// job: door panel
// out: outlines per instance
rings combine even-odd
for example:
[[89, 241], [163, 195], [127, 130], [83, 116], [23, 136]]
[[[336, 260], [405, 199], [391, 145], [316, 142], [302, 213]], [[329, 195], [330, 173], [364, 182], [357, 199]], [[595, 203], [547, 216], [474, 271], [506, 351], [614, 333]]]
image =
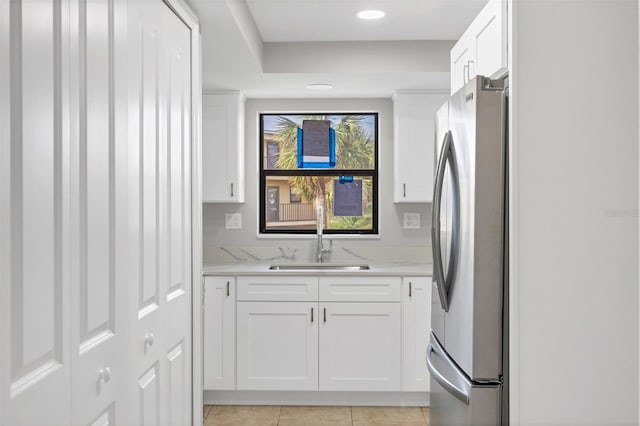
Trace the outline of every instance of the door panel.
[[318, 390], [318, 323], [319, 319], [317, 302], [237, 302], [237, 390]]
[[129, 50], [130, 136], [131, 228], [131, 244], [141, 267], [133, 270], [130, 278], [132, 285], [131, 300], [136, 302], [130, 316], [133, 322], [131, 334], [133, 364], [136, 371], [141, 375], [154, 365], [154, 401], [162, 401], [162, 409], [155, 411], [134, 400], [133, 419], [148, 416], [150, 424], [189, 424], [191, 417], [191, 337], [190, 220], [191, 187], [190, 183], [191, 131], [190, 31], [162, 1], [129, 3], [130, 46]]
[[[13, 425], [30, 424], [67, 424], [70, 420], [70, 379], [68, 269], [63, 267], [70, 260], [65, 232], [70, 224], [64, 218], [68, 212], [67, 195], [64, 184], [67, 157], [69, 153], [68, 129], [62, 113], [67, 101], [64, 96], [67, 81], [62, 78], [62, 64], [69, 58], [64, 25], [69, 5], [53, 1], [2, 2], [2, 62], [11, 64], [3, 70], [2, 110], [3, 114], [1, 148], [2, 155], [0, 189], [2, 196], [2, 221], [0, 226], [3, 261], [0, 276], [2, 324], [1, 341], [3, 379], [0, 394], [0, 422]], [[49, 413], [44, 419], [41, 412]]]
[[325, 391], [401, 391], [401, 303], [321, 303], [320, 307], [322, 318], [320, 329], [319, 360], [319, 389]]
[[236, 333], [236, 306], [235, 293], [236, 289], [234, 277], [205, 277], [204, 326], [204, 390], [235, 390]]
[[431, 287], [431, 277], [426, 277], [403, 278], [402, 309], [402, 329], [403, 337], [402, 342], [403, 370], [402, 391], [425, 392], [429, 390], [429, 376], [424, 357], [429, 338], [430, 331]]
[[138, 409], [139, 415], [137, 423], [142, 426], [152, 426], [160, 424], [160, 407], [159, 403], [160, 391], [160, 385], [158, 375], [158, 366], [156, 362], [151, 368], [142, 375], [138, 381], [138, 401], [139, 405]]
[[185, 348], [184, 341], [180, 341], [175, 347], [170, 350], [166, 357], [167, 367], [167, 375], [168, 381], [167, 385], [168, 391], [166, 395], [166, 400], [164, 406], [168, 409], [167, 417], [169, 425], [178, 425], [183, 424], [184, 420], [189, 417], [188, 414], [189, 407], [188, 403], [189, 399], [185, 390], [189, 381], [187, 377], [187, 361], [185, 358]]
[[457, 231], [457, 237], [451, 238], [449, 247], [442, 250], [455, 256], [455, 269], [451, 275], [447, 273], [449, 309], [446, 313], [435, 305], [432, 320], [434, 332], [445, 349], [472, 380], [495, 380], [502, 372], [502, 322], [503, 252], [504, 130], [504, 95], [501, 91], [485, 89], [482, 78], [477, 77], [454, 95], [449, 102], [449, 117], [452, 146], [455, 153], [450, 162], [456, 166], [458, 181], [444, 190], [455, 201], [442, 204], [441, 216], [451, 221], [452, 216], [450, 206], [459, 211], [459, 224], [448, 225], [440, 230], [445, 235], [450, 235], [452, 230]]
[[72, 377], [72, 424], [112, 424], [123, 422], [126, 408], [125, 381], [128, 360], [122, 348], [128, 345], [127, 328], [124, 322], [116, 329], [116, 318], [126, 317], [127, 291], [126, 281], [118, 278], [126, 276], [127, 245], [126, 236], [119, 230], [127, 228], [126, 142], [117, 140], [117, 133], [126, 129], [126, 121], [120, 111], [126, 108], [126, 85], [115, 83], [125, 71], [115, 59], [125, 53], [126, 36], [115, 31], [116, 26], [126, 20], [125, 2], [121, 0], [81, 0], [71, 3], [70, 26], [72, 34], [77, 34], [71, 41], [70, 93], [71, 117], [71, 222], [75, 225], [71, 232], [71, 249], [72, 317], [77, 326], [72, 329], [73, 364]]
[[109, 406], [104, 412], [100, 414], [98, 418], [94, 421], [89, 424], [92, 426], [111, 426], [115, 424], [113, 411], [114, 412], [113, 406]]

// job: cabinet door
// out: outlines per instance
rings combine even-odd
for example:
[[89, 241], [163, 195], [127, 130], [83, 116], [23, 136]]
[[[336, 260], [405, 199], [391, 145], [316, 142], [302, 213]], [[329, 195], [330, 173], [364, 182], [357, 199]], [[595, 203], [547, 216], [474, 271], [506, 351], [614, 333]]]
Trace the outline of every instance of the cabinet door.
[[434, 117], [437, 111], [448, 98], [448, 94], [440, 94], [413, 92], [397, 92], [394, 96], [394, 203], [407, 202], [415, 203], [420, 202], [426, 203], [432, 201], [433, 191], [434, 159], [434, 138], [435, 134]]
[[401, 391], [401, 310], [400, 303], [320, 303], [321, 322], [320, 333], [320, 343], [319, 388], [323, 391]]
[[400, 302], [400, 285], [401, 279], [398, 277], [379, 277], [361, 276], [341, 277], [319, 277], [319, 296], [321, 301], [330, 302]]
[[205, 93], [202, 99], [202, 144], [203, 202], [244, 202], [244, 97], [239, 93]]
[[318, 390], [318, 307], [316, 302], [237, 302], [237, 390]]
[[276, 301], [280, 302], [287, 301], [297, 302], [318, 300], [318, 278], [310, 276], [246, 276], [238, 278], [238, 292], [237, 300], [244, 301]]
[[235, 277], [205, 277], [204, 317], [204, 390], [235, 390], [235, 316], [236, 312], [235, 289]]
[[473, 45], [475, 53], [475, 61], [470, 70], [471, 78], [476, 75], [481, 75], [495, 78], [503, 76], [507, 69], [507, 16], [506, 12], [507, 2], [504, 0], [491, 0], [481, 12], [473, 23], [472, 32]]
[[402, 294], [402, 337], [403, 341], [402, 358], [402, 379], [402, 391], [429, 391], [429, 374], [426, 365], [425, 354], [429, 338], [430, 328], [431, 282], [430, 277], [412, 277], [403, 279]]
[[453, 94], [463, 87], [469, 80], [472, 75], [469, 67], [472, 67], [475, 59], [475, 53], [472, 39], [466, 31], [465, 33], [451, 50], [451, 65], [450, 69], [451, 85], [451, 94]]
[[508, 72], [507, 47], [507, 0], [490, 0], [467, 29], [453, 48], [450, 55], [451, 67], [451, 95], [457, 91], [477, 75], [495, 78], [503, 77]]

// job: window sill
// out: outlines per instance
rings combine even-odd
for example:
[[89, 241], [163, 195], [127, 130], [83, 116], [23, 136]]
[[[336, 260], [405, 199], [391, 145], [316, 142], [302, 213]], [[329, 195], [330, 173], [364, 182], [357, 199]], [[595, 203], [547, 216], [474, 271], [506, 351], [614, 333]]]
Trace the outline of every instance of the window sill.
[[[354, 234], [323, 234], [323, 239], [334, 240], [381, 240], [380, 234], [364, 234], [360, 235]], [[290, 239], [311, 240], [317, 238], [317, 234], [305, 234], [301, 235], [289, 234], [263, 234], [257, 233], [256, 239]]]

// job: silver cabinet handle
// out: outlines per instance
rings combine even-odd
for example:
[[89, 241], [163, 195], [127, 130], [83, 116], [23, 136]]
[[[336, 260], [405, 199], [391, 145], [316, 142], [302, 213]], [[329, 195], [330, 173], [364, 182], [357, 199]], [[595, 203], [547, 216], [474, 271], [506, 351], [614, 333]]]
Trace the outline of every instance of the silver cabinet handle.
[[471, 64], [474, 64], [474, 62], [473, 60], [469, 60], [467, 63], [467, 82], [469, 82], [470, 81], [472, 77], [471, 74], [471, 69], [470, 71]]
[[463, 83], [466, 84], [468, 80], [467, 81], [468, 73], [468, 64], [465, 64], [463, 67]]
[[412, 282], [409, 282], [409, 297], [412, 297]]
[[110, 367], [106, 367], [101, 369], [98, 371], [98, 378], [99, 382], [106, 383], [110, 381], [111, 377], [111, 371]]
[[406, 198], [406, 183], [403, 183], [403, 198]]
[[325, 324], [327, 320], [326, 317], [326, 308], [323, 308], [323, 321]]
[[312, 306], [311, 311], [311, 323], [315, 322], [314, 321], [314, 309]]
[[226, 294], [228, 298], [230, 295], [230, 283], [228, 280], [226, 283]]
[[230, 183], [230, 196], [233, 197], [234, 197], [234, 184], [232, 183]]

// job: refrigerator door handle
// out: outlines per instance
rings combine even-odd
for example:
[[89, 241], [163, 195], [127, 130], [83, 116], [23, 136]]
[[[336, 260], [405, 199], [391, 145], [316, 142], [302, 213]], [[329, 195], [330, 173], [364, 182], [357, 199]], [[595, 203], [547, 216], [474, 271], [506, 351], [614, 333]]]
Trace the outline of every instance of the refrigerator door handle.
[[426, 359], [428, 369], [432, 377], [448, 392], [466, 405], [470, 405], [471, 383], [463, 375], [458, 373], [455, 378], [456, 383], [449, 379], [437, 369], [432, 358], [434, 354], [447, 364], [448, 369], [457, 373], [458, 368], [445, 352], [437, 341], [432, 336], [429, 344], [427, 348]]
[[[432, 226], [431, 230], [434, 270], [434, 277], [437, 287], [442, 308], [447, 313], [449, 309], [449, 295], [450, 286], [446, 281], [452, 281], [456, 261], [457, 243], [457, 237], [459, 225], [459, 205], [457, 181], [457, 171], [452, 144], [452, 135], [450, 130], [445, 135], [442, 148], [436, 170], [433, 200], [432, 207]], [[440, 229], [441, 225], [440, 218], [440, 211], [445, 171], [447, 163], [450, 163], [455, 190], [453, 196], [454, 209], [453, 213], [452, 240], [451, 253], [447, 270], [447, 275], [445, 276], [441, 247]]]

